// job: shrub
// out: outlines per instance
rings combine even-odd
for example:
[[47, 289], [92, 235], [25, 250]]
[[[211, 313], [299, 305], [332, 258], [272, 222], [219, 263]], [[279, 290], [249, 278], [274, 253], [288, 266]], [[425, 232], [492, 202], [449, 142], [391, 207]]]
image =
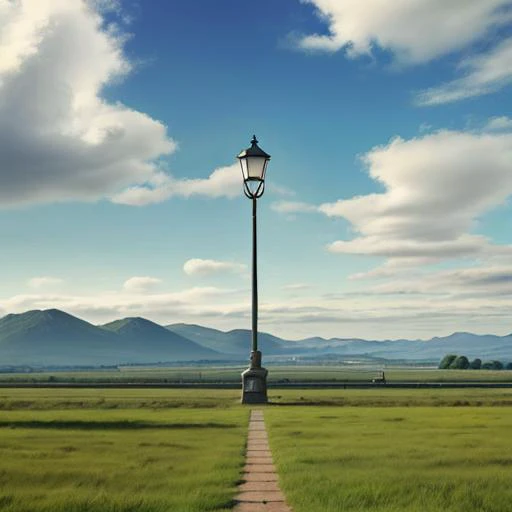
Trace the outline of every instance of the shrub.
[[439, 369], [448, 369], [453, 362], [457, 357], [457, 355], [455, 354], [447, 354], [441, 361], [439, 365]]
[[482, 369], [495, 370], [502, 370], [503, 368], [503, 364], [501, 361], [495, 360], [491, 360], [493, 361], [486, 361], [481, 365]]
[[481, 369], [482, 364], [482, 360], [480, 358], [476, 358], [470, 363], [469, 367], [470, 369], [474, 369], [476, 370]]
[[449, 368], [452, 369], [465, 369], [469, 368], [469, 361], [467, 357], [462, 355], [463, 356], [457, 356], [450, 365]]

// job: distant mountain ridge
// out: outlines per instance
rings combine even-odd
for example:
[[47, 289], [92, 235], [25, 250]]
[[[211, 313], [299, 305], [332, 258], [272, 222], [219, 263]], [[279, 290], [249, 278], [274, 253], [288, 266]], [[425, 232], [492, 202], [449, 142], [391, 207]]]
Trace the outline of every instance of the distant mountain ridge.
[[[512, 335], [501, 336], [491, 335], [479, 335], [471, 333], [454, 333], [445, 337], [435, 337], [427, 341], [402, 339], [380, 341], [355, 338], [332, 338], [312, 337], [296, 341], [282, 339], [267, 333], [258, 332], [258, 345], [264, 355], [279, 356], [289, 355], [319, 357], [330, 355], [341, 356], [364, 356], [378, 359], [437, 362], [447, 353], [463, 354], [470, 358], [497, 359], [512, 361]], [[235, 355], [246, 355], [250, 350], [251, 330], [235, 330], [226, 332], [197, 325], [180, 323], [167, 325], [167, 328], [214, 350]]]
[[[203, 346], [222, 353], [246, 357], [251, 348], [252, 332], [249, 330], [237, 329], [226, 332], [193, 324], [186, 324], [181, 323], [167, 325], [166, 328], [171, 331], [179, 334]], [[264, 332], [258, 332], [258, 347], [263, 353], [275, 355], [284, 353], [287, 341]]]
[[96, 326], [57, 309], [27, 311], [21, 314], [11, 314], [0, 319], [0, 366], [13, 365], [58, 366], [90, 366], [203, 360], [213, 360], [221, 358], [221, 354], [201, 346], [148, 320], [133, 318], [129, 318], [102, 326]]
[[[57, 309], [27, 311], [20, 314], [9, 314], [0, 319], [0, 366], [91, 366], [131, 364], [169, 363], [191, 361], [247, 360], [251, 347], [251, 331], [247, 329], [237, 329], [226, 332], [197, 325], [179, 323], [163, 326], [140, 317], [130, 317], [97, 326]], [[351, 358], [361, 356], [385, 360], [426, 361], [438, 362], [446, 353], [464, 354], [469, 358], [494, 359], [512, 362], [512, 336], [480, 335], [464, 332], [457, 332], [445, 337], [435, 337], [427, 341], [413, 340], [391, 340], [381, 341], [352, 338], [330, 338], [312, 337], [297, 341], [283, 339], [264, 332], [258, 332], [258, 346], [266, 357]]]

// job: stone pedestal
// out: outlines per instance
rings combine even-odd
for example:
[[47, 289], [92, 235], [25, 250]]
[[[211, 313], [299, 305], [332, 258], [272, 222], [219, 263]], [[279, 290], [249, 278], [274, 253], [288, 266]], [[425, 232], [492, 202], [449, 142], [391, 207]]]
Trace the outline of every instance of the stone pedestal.
[[241, 374], [242, 378], [242, 397], [241, 402], [244, 404], [262, 404], [268, 402], [267, 393], [267, 379], [268, 371], [264, 368], [261, 367], [261, 351], [251, 352], [251, 366]]

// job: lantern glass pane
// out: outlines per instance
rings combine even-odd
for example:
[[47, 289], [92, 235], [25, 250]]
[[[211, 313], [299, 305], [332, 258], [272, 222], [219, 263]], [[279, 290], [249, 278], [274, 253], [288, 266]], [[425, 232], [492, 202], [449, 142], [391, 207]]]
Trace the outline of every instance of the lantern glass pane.
[[262, 180], [264, 177], [264, 173], [266, 161], [266, 157], [253, 157], [255, 156], [247, 158], [248, 172], [248, 179], [258, 179]]
[[245, 181], [248, 179], [247, 160], [246, 158], [242, 158], [238, 161], [240, 161], [241, 168], [243, 176], [243, 180]]

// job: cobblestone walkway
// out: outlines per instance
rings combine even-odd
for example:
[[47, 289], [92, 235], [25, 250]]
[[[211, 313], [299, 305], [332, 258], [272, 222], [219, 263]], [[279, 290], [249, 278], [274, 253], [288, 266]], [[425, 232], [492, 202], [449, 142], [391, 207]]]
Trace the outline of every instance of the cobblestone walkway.
[[263, 412], [259, 410], [252, 410], [250, 419], [246, 460], [246, 464], [244, 469], [243, 482], [239, 487], [239, 494], [234, 498], [238, 502], [233, 512], [293, 512], [287, 504], [278, 484], [278, 480], [273, 463], [263, 417]]

